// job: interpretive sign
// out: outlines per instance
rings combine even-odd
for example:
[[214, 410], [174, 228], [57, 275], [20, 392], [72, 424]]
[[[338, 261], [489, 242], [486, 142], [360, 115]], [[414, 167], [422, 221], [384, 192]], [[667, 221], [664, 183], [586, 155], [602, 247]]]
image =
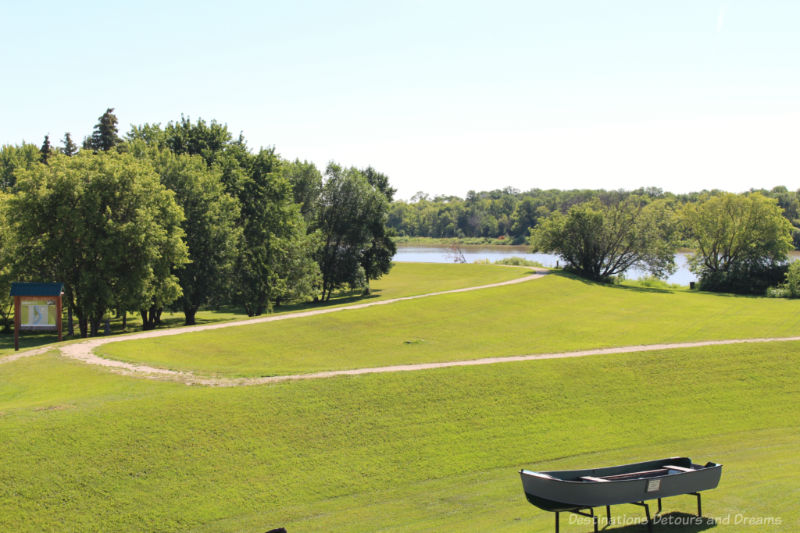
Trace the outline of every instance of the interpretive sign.
[[26, 330], [43, 330], [56, 331], [57, 327], [56, 322], [57, 302], [55, 298], [30, 298], [21, 297], [21, 329]]
[[14, 298], [15, 318], [15, 350], [19, 350], [19, 330], [38, 331], [56, 331], [58, 335], [58, 341], [62, 341], [62, 297], [63, 283], [11, 283], [11, 294]]

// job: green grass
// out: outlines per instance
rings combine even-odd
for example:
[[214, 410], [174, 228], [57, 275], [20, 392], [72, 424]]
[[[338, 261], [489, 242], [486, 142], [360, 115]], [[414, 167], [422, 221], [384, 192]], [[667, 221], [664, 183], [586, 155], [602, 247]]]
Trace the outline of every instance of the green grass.
[[[371, 282], [371, 295], [362, 297], [361, 291], [339, 291], [330, 301], [323, 304], [297, 303], [281, 306], [274, 309], [273, 314], [282, 314], [324, 307], [333, 307], [429, 293], [506, 281], [530, 274], [530, 269], [468, 264], [458, 265], [411, 263], [395, 263], [389, 275]], [[248, 319], [247, 315], [240, 309], [233, 307], [228, 307], [221, 309], [210, 309], [198, 311], [196, 321], [198, 325], [235, 320]], [[32, 348], [57, 342], [56, 334], [44, 333], [31, 334], [23, 332], [20, 338], [20, 349]], [[111, 332], [115, 335], [141, 331], [141, 317], [136, 314], [128, 314], [127, 329], [122, 329], [122, 317], [111, 318]], [[184, 313], [165, 311], [162, 316], [163, 328], [179, 327], [184, 325]], [[13, 352], [13, 334], [0, 334], [0, 356]], [[75, 340], [69, 337], [65, 335], [65, 340]], [[66, 316], [64, 320], [66, 334]]]
[[800, 301], [720, 295], [685, 291], [672, 291], [593, 284], [561, 275], [550, 275], [536, 281], [492, 289], [448, 295], [283, 322], [253, 325], [175, 337], [107, 344], [97, 352], [111, 358], [191, 371], [204, 375], [255, 376], [499, 356], [564, 351], [641, 344], [666, 343], [737, 338], [800, 335]]
[[377, 298], [388, 299], [490, 284], [502, 282], [530, 275], [530, 269], [524, 268], [509, 268], [504, 266], [473, 264], [400, 263], [395, 263], [388, 275], [371, 283], [372, 292]]
[[[262, 531], [282, 525], [290, 531], [552, 531], [553, 515], [534, 508], [524, 500], [517, 469], [579, 468], [680, 454], [725, 464], [720, 488], [704, 495], [704, 513], [715, 518], [738, 514], [782, 517], [783, 527], [718, 526], [719, 531], [796, 531], [798, 527], [800, 416], [800, 342], [769, 345], [744, 345], [531, 362], [407, 373], [334, 378], [261, 387], [202, 388], [123, 377], [48, 354], [0, 365], [0, 432], [4, 454], [0, 466], [0, 531]], [[693, 512], [692, 496], [665, 499], [665, 510]], [[614, 515], [642, 516], [639, 507], [615, 506]], [[569, 526], [564, 517], [564, 531], [586, 531], [589, 527]]]

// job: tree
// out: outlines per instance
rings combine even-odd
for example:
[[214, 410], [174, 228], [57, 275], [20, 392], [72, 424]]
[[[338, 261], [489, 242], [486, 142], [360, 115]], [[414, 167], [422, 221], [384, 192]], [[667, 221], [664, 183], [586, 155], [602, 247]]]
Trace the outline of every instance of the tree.
[[16, 259], [12, 267], [18, 280], [47, 280], [64, 282], [66, 303], [78, 317], [81, 336], [96, 335], [105, 311], [122, 306], [141, 309], [153, 301], [179, 295], [177, 280], [170, 271], [186, 262], [187, 256], [181, 228], [182, 213], [149, 164], [130, 155], [113, 152], [94, 155], [82, 152], [73, 157], [52, 155], [49, 166], [39, 165], [19, 172], [18, 193], [8, 200], [6, 214], [13, 237], [10, 255]]
[[284, 301], [296, 301], [309, 300], [316, 295], [321, 285], [321, 275], [319, 267], [313, 256], [313, 252], [319, 248], [319, 231], [304, 235], [300, 228], [304, 228], [305, 224], [300, 224], [297, 218], [295, 233], [292, 237], [279, 240], [275, 255], [274, 265], [278, 275], [275, 283], [271, 290], [272, 299], [277, 307]]
[[322, 175], [313, 163], [305, 161], [301, 162], [297, 159], [293, 162], [287, 162], [282, 165], [284, 175], [288, 180], [291, 185], [294, 199], [294, 202], [300, 205], [301, 213], [308, 224], [312, 220], [317, 200], [320, 194], [322, 186]]
[[163, 130], [159, 124], [146, 124], [139, 126], [133, 126], [126, 136], [129, 141], [141, 141], [151, 147], [168, 149], [177, 154], [200, 155], [209, 167], [216, 166], [222, 173], [222, 180], [228, 193], [237, 199], [243, 193], [242, 186], [246, 179], [247, 170], [252, 162], [252, 156], [242, 135], [235, 140], [225, 125], [212, 120], [209, 124], [199, 118], [195, 124], [187, 117], [182, 116], [178, 122], [169, 122]]
[[0, 150], [0, 190], [10, 192], [16, 188], [17, 172], [21, 170], [27, 170], [41, 163], [41, 153], [39, 147], [33, 144], [24, 143], [20, 146], [4, 145]]
[[48, 159], [52, 152], [51, 143], [50, 145], [49, 135], [45, 135], [43, 143], [40, 149], [40, 153], [41, 155], [40, 159], [43, 164], [48, 164]]
[[10, 254], [10, 233], [6, 218], [6, 208], [9, 195], [0, 191], [0, 326], [2, 326], [2, 331], [6, 333], [10, 332], [13, 321], [13, 299], [9, 296], [10, 292], [10, 285], [12, 280], [10, 267], [13, 258]]
[[585, 278], [597, 281], [607, 281], [613, 277], [624, 274], [628, 269], [635, 266], [647, 270], [656, 276], [662, 277], [674, 271], [674, 255], [676, 244], [674, 225], [671, 214], [662, 201], [647, 204], [642, 198], [630, 196], [626, 198], [610, 199], [606, 205], [596, 199], [570, 208], [566, 215], [555, 211], [531, 231], [531, 243], [535, 251], [557, 253], [566, 264], [566, 268]]
[[782, 296], [793, 298], [800, 298], [800, 261], [795, 260], [789, 264], [786, 274], [785, 280], [782, 284], [778, 286], [778, 293]]
[[118, 135], [118, 120], [114, 113], [114, 108], [108, 108], [105, 113], [98, 118], [98, 123], [94, 126], [94, 130], [90, 138], [84, 141], [84, 147], [96, 151], [109, 151], [120, 143], [121, 139]]
[[369, 295], [369, 280], [379, 278], [390, 270], [392, 259], [397, 250], [393, 239], [394, 233], [392, 229], [387, 227], [389, 205], [393, 199], [396, 189], [390, 187], [388, 177], [373, 168], [369, 167], [363, 171], [364, 176], [373, 189], [381, 193], [386, 201], [385, 207], [367, 221], [367, 230], [370, 237], [366, 246], [362, 251], [360, 261], [365, 280], [364, 293]]
[[208, 124], [201, 118], [193, 125], [189, 117], [181, 116], [180, 121], [168, 123], [165, 129], [165, 140], [167, 147], [177, 154], [186, 153], [192, 155], [201, 155], [210, 166], [217, 160], [218, 155], [224, 152], [228, 146], [237, 142], [243, 145], [245, 141], [240, 134], [238, 141], [232, 141], [232, 136], [225, 124], [221, 124], [212, 119]]
[[514, 239], [515, 244], [523, 242], [529, 234], [531, 228], [535, 227], [540, 218], [544, 218], [549, 214], [549, 210], [543, 205], [539, 204], [530, 197], [526, 197], [519, 202], [514, 209], [510, 217], [511, 223], [510, 233]]
[[239, 224], [243, 231], [243, 245], [238, 256], [235, 269], [235, 297], [244, 306], [248, 316], [259, 315], [270, 309], [271, 302], [285, 295], [285, 280], [297, 275], [284, 270], [298, 264], [290, 259], [297, 241], [305, 239], [306, 228], [298, 205], [294, 203], [291, 186], [281, 171], [281, 161], [273, 148], [261, 150], [257, 155], [251, 157], [251, 161], [238, 186], [241, 211]]
[[700, 289], [707, 290], [746, 293], [763, 293], [768, 286], [774, 285], [781, 281], [785, 274], [787, 255], [792, 248], [792, 225], [782, 214], [782, 210], [775, 199], [768, 198], [759, 193], [740, 195], [729, 193], [721, 193], [710, 196], [706, 195], [699, 202], [687, 204], [682, 211], [682, 221], [688, 236], [693, 240], [695, 251], [689, 261], [689, 269], [700, 277]]
[[67, 156], [70, 157], [76, 154], [78, 150], [78, 148], [72, 140], [70, 132], [66, 132], [64, 136], [62, 153]]
[[175, 193], [175, 200], [182, 209], [185, 217], [181, 225], [184, 232], [190, 260], [175, 272], [182, 292], [177, 304], [184, 313], [186, 326], [195, 324], [195, 316], [200, 307], [211, 302], [221, 302], [226, 300], [230, 291], [234, 262], [241, 243], [241, 229], [236, 226], [240, 214], [238, 201], [225, 192], [219, 170], [210, 169], [199, 155], [177, 155], [166, 149], [149, 151], [140, 145], [134, 152], [150, 159], [164, 186]]
[[394, 245], [385, 226], [388, 215], [389, 203], [385, 191], [393, 191], [379, 179], [372, 184], [363, 173], [354, 168], [345, 169], [331, 162], [326, 171], [326, 180], [320, 198], [315, 225], [321, 235], [321, 247], [317, 255], [322, 275], [322, 301], [329, 300], [334, 290], [345, 285], [368, 288], [368, 279], [375, 279], [390, 269]]

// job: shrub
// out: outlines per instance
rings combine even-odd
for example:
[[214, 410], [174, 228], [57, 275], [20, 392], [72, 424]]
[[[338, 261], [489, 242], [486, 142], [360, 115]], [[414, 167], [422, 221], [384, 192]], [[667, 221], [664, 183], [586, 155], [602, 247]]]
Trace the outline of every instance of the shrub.
[[726, 271], [706, 272], [701, 278], [698, 285], [700, 290], [715, 292], [726, 292], [740, 294], [762, 295], [766, 293], [767, 288], [776, 286], [785, 278], [787, 271], [787, 264], [770, 264], [764, 265], [756, 264], [754, 265], [742, 265]]
[[795, 261], [788, 266], [786, 273], [784, 282], [774, 287], [768, 287], [766, 293], [768, 297], [781, 298], [796, 298], [800, 297], [800, 261]]

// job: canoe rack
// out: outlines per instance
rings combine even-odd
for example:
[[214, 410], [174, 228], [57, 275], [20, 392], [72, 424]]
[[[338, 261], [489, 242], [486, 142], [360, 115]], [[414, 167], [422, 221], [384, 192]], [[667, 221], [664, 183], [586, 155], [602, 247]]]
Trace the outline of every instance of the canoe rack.
[[[562, 512], [567, 512], [591, 518], [593, 522], [594, 532], [598, 533], [598, 515], [595, 514], [593, 508], [576, 508]], [[649, 504], [644, 501], [638, 502], [630, 502], [631, 504], [644, 507], [646, 516], [646, 522], [649, 533], [653, 531], [652, 525], [654, 521], [651, 517]], [[685, 494], [697, 496], [697, 516], [702, 518], [702, 509], [701, 496], [700, 492], [691, 492]], [[559, 533], [560, 529], [560, 511], [555, 511], [555, 532]], [[588, 481], [609, 481], [608, 479], [600, 478], [593, 478], [590, 476], [586, 476], [581, 479]], [[662, 498], [657, 498], [657, 509], [656, 516], [662, 512]], [[611, 519], [610, 505], [606, 505], [606, 510], [607, 520], [610, 525]], [[608, 476], [617, 479], [622, 479], [617, 476]], [[671, 467], [670, 468], [677, 469], [677, 467]], [[643, 473], [635, 473], [640, 475]]]

